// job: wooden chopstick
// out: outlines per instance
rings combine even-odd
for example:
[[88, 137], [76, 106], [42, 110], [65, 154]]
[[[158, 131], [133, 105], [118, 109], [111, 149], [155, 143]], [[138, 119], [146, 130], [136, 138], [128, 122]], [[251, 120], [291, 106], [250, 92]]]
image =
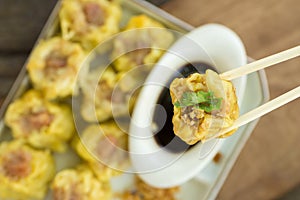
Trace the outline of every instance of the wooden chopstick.
[[220, 74], [221, 79], [230, 80], [234, 79], [247, 74], [260, 70], [265, 68], [279, 63], [296, 57], [300, 55], [300, 45], [295, 47], [281, 52], [267, 57], [261, 59], [245, 65], [226, 72]]
[[222, 129], [221, 130], [216, 136], [217, 137], [222, 135], [228, 132], [246, 124], [270, 112], [300, 97], [300, 86], [299, 86], [295, 88], [264, 104], [244, 114], [237, 119], [232, 126]]

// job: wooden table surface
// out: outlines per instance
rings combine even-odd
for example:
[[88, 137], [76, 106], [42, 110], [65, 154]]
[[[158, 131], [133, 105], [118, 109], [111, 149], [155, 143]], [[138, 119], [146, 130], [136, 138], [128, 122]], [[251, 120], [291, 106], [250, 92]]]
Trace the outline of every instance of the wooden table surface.
[[[300, 104], [297, 100], [263, 117], [254, 131], [240, 155], [229, 176], [219, 194], [217, 199], [256, 199], [289, 199], [300, 198], [300, 194], [297, 189], [300, 185], [300, 150], [299, 146], [300, 136]], [[294, 0], [200, 0], [172, 0], [160, 6], [166, 11], [195, 26], [199, 26], [206, 23], [221, 23], [234, 30], [242, 39], [246, 47], [248, 55], [256, 59], [269, 55], [300, 44], [300, 0]], [[0, 0], [0, 105], [3, 100], [26, 58], [40, 30], [56, 1], [25, 0]], [[266, 70], [272, 99], [300, 84], [300, 58], [298, 58], [270, 68]], [[293, 196], [281, 196], [296, 187]]]

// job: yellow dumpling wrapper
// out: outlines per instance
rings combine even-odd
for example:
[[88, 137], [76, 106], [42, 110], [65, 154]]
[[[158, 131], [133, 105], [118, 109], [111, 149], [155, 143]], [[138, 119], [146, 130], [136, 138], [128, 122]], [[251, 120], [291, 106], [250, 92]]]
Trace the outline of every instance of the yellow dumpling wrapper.
[[99, 125], [91, 125], [86, 128], [80, 137], [75, 138], [73, 142], [73, 146], [76, 151], [80, 157], [87, 161], [94, 172], [97, 176], [99, 180], [104, 181], [109, 180], [112, 176], [119, 175], [123, 169], [127, 169], [129, 160], [127, 150], [128, 137], [126, 133], [121, 130], [116, 124], [111, 122], [107, 122]]
[[81, 165], [74, 169], [67, 169], [63, 170], [56, 174], [51, 186], [52, 190], [53, 199], [62, 200], [78, 199], [83, 200], [110, 200], [112, 195], [110, 186], [110, 182], [101, 182], [97, 179], [93, 173], [87, 165]]
[[127, 71], [133, 68], [144, 65], [145, 70], [149, 71], [152, 67], [169, 47], [172, 43], [174, 39], [173, 34], [168, 30], [160, 23], [152, 19], [145, 15], [139, 15], [131, 18], [128, 23], [125, 27], [123, 31], [116, 38], [114, 42], [114, 48], [112, 54], [112, 58], [114, 62], [115, 69], [119, 71]]
[[20, 141], [15, 141], [11, 142], [1, 142], [0, 147], [0, 199], [17, 200], [27, 200], [44, 199], [48, 188], [48, 184], [54, 176], [55, 172], [55, 166], [53, 158], [48, 150], [37, 150], [30, 147], [24, 144]]
[[[180, 107], [174, 106], [174, 114], [172, 120], [174, 133], [188, 144], [192, 145], [199, 141], [204, 141], [213, 137], [222, 129], [230, 127], [239, 116], [239, 109], [234, 86], [230, 81], [220, 79], [218, 74], [208, 69], [205, 74], [201, 74], [195, 73], [186, 78], [178, 78], [174, 79], [170, 86], [170, 92], [173, 105], [180, 100], [185, 92], [194, 92], [203, 91], [205, 92], [212, 91], [215, 96], [222, 99], [220, 110], [216, 111], [208, 112], [194, 106]], [[236, 131], [234, 130], [218, 137], [225, 137], [232, 134]]]
[[76, 87], [77, 76], [81, 66], [86, 56], [86, 54], [83, 50], [79, 44], [73, 43], [58, 37], [55, 37], [50, 39], [41, 41], [34, 49], [30, 57], [27, 67], [31, 81], [34, 87], [35, 88], [43, 92], [43, 93], [47, 99], [52, 99], [68, 97], [76, 92]]
[[62, 0], [62, 6], [59, 13], [60, 23], [63, 38], [69, 40], [80, 42], [82, 46], [86, 49], [90, 50], [95, 47], [100, 43], [107, 39], [112, 35], [119, 31], [119, 24], [121, 17], [121, 11], [120, 7], [117, 3], [105, 0]]
[[27, 142], [31, 145], [37, 148], [48, 148], [52, 150], [60, 152], [66, 150], [66, 142], [71, 138], [75, 131], [72, 113], [69, 106], [48, 101], [42, 97], [41, 93], [35, 90], [29, 90], [20, 98], [11, 103], [9, 106], [5, 116], [5, 122], [12, 130], [13, 137], [16, 139], [21, 139]]

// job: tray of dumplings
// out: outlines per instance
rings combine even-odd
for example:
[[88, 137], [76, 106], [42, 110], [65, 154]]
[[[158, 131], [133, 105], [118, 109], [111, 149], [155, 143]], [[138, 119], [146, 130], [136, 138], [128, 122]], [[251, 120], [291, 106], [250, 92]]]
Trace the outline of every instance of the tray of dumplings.
[[[0, 110], [0, 199], [9, 200], [29, 200], [33, 199], [74, 200], [139, 199], [143, 200], [164, 199], [200, 199], [211, 198], [216, 194], [230, 169], [223, 166], [232, 165], [238, 153], [226, 153], [229, 149], [224, 149], [223, 162], [219, 167], [214, 162], [205, 175], [216, 174], [209, 182], [201, 180], [192, 180], [179, 187], [160, 189], [148, 185], [132, 173], [125, 173], [131, 166], [127, 153], [128, 145], [128, 129], [131, 113], [141, 87], [151, 69], [164, 53], [180, 35], [189, 32], [193, 27], [177, 19], [145, 1], [131, 0], [61, 0], [53, 11], [27, 61]], [[251, 92], [263, 91], [260, 100], [252, 103], [260, 104], [268, 97], [264, 92], [264, 74], [256, 74], [251, 77], [259, 89]], [[236, 141], [240, 150], [246, 139], [242, 142]], [[236, 155], [227, 160], [226, 155]], [[221, 152], [216, 155], [218, 159], [222, 156]], [[218, 169], [215, 174], [211, 170]], [[254, 128], [254, 123], [248, 129]], [[135, 70], [137, 65], [142, 66]]]

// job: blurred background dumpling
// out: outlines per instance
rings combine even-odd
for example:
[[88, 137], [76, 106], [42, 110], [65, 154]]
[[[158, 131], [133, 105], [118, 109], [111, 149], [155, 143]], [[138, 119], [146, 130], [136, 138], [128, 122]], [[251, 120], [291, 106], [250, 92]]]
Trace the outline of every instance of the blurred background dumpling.
[[159, 199], [168, 200], [174, 200], [178, 199], [177, 195], [180, 190], [180, 187], [161, 188], [157, 188], [149, 185], [140, 179], [141, 178], [136, 177], [135, 180], [135, 189], [134, 189], [130, 191], [126, 191], [121, 194], [121, 199], [124, 200], [155, 200]]
[[127, 134], [120, 129], [117, 124], [112, 122], [109, 122], [98, 125], [91, 125], [86, 128], [80, 136], [80, 138], [76, 138], [73, 142], [74, 147], [79, 156], [89, 163], [90, 166], [99, 179], [100, 180], [107, 180], [113, 176], [120, 174], [120, 172], [128, 167], [129, 157], [128, 159], [127, 144], [128, 138]]
[[34, 87], [35, 88], [43, 92], [46, 98], [50, 99], [61, 98], [67, 97], [73, 94], [75, 90], [75, 86], [79, 70], [85, 58], [85, 54], [83, 50], [79, 44], [73, 43], [58, 37], [55, 37], [50, 39], [41, 41], [35, 48], [32, 53], [28, 62], [27, 67], [31, 81]]
[[116, 3], [112, 1], [104, 0], [63, 0], [61, 9], [59, 13], [61, 30], [62, 30], [62, 37], [65, 39], [80, 42], [84, 48], [89, 50], [98, 45], [98, 44], [119, 31], [119, 22], [121, 18], [121, 11], [120, 6]]
[[24, 140], [34, 147], [39, 148], [49, 148], [55, 151], [64, 151], [66, 147], [66, 142], [71, 138], [74, 133], [75, 129], [71, 109], [67, 105], [50, 102], [44, 99], [42, 95], [39, 91], [33, 90], [29, 90], [20, 98], [11, 103], [8, 108], [5, 117], [5, 122], [12, 130], [12, 134], [15, 139], [20, 139]]
[[87, 74], [87, 76], [80, 80], [80, 86], [82, 90], [83, 98], [81, 109], [81, 113], [84, 119], [89, 122], [102, 122], [109, 119], [113, 117], [129, 116], [129, 114], [132, 109], [134, 100], [132, 101], [130, 92], [122, 81], [120, 81], [120, 76], [116, 74], [113, 69], [109, 67], [104, 69], [103, 67], [98, 67], [100, 68], [94, 69]]
[[145, 15], [138, 15], [131, 18], [121, 34], [118, 35], [114, 41], [112, 56], [112, 59], [114, 62], [115, 69], [118, 71], [127, 71], [131, 69], [143, 65], [147, 65], [145, 70], [149, 70], [158, 60], [173, 42], [174, 38], [173, 34], [162, 25], [158, 22], [150, 18]]
[[73, 199], [84, 200], [107, 200], [111, 199], [112, 194], [109, 182], [101, 182], [97, 179], [93, 173], [87, 165], [80, 165], [73, 169], [66, 169], [61, 171], [57, 173], [52, 183], [52, 194], [53, 200], [69, 200]]
[[54, 176], [55, 172], [55, 167], [53, 158], [48, 150], [37, 150], [30, 147], [24, 144], [20, 141], [14, 141], [12, 142], [1, 142], [0, 147], [0, 199], [17, 200], [27, 200], [44, 199], [46, 193], [48, 188], [48, 184]]
[[89, 73], [84, 79], [80, 81], [80, 85], [82, 90], [83, 96], [83, 102], [81, 108], [81, 114], [85, 120], [91, 122], [99, 120], [100, 122], [108, 119], [112, 117], [111, 98], [116, 82], [116, 75], [113, 70], [109, 68], [105, 70], [101, 68], [97, 70]]

